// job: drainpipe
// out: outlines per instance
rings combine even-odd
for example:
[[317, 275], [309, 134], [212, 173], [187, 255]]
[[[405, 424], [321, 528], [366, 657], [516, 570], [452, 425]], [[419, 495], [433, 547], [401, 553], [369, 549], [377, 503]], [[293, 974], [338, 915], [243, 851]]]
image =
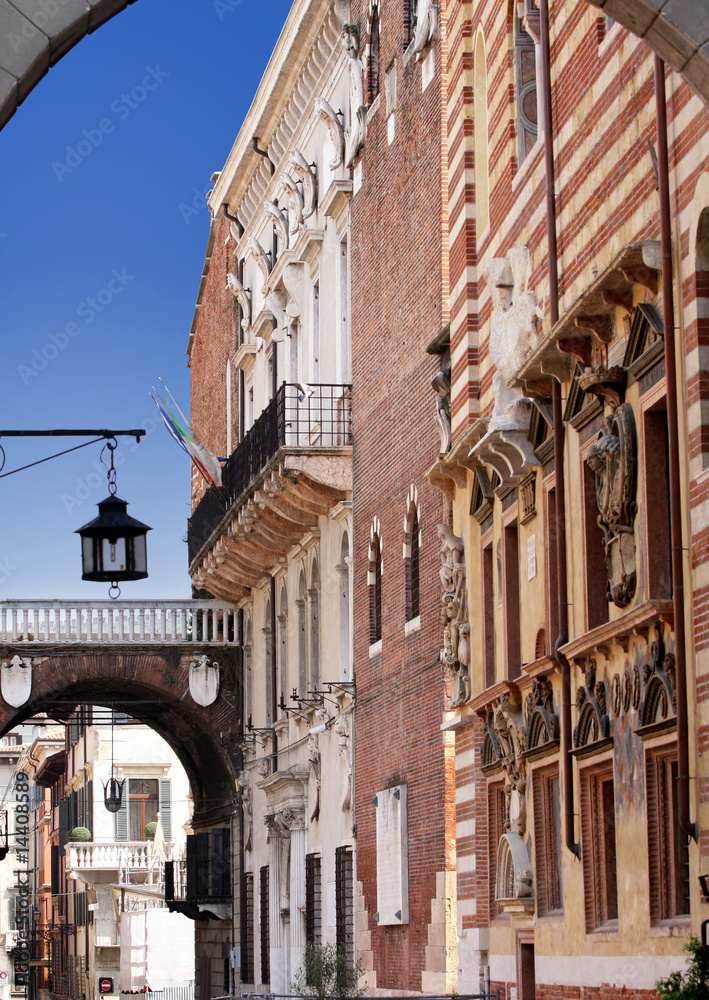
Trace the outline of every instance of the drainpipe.
[[[556, 378], [552, 378], [552, 398], [556, 510], [555, 514], [559, 633], [555, 642], [553, 655], [560, 669], [562, 681], [561, 712], [561, 730], [565, 819], [565, 845], [571, 853], [580, 858], [580, 847], [574, 837], [574, 780], [572, 746], [570, 665], [560, 648], [568, 642], [568, 595], [564, 477], [564, 429], [561, 405], [561, 384]], [[554, 160], [552, 136], [552, 114], [548, 0], [540, 0], [540, 45], [541, 49], [543, 117], [545, 136], [545, 158], [550, 309], [552, 329], [559, 320], [558, 257], [557, 253]]]
[[673, 287], [666, 102], [665, 93], [665, 66], [663, 60], [654, 56], [654, 80], [656, 107], [656, 123], [662, 266], [662, 283], [669, 453], [671, 554], [676, 667], [678, 774], [678, 818], [680, 829], [687, 838], [697, 839], [697, 827], [690, 819], [688, 721], [685, 619], [682, 538], [677, 387]]

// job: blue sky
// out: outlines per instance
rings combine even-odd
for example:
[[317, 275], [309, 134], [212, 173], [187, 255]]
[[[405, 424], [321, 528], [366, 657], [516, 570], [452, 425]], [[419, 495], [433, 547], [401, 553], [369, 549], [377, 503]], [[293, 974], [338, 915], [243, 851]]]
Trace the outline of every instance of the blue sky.
[[[290, 0], [140, 0], [79, 43], [47, 74], [0, 134], [0, 329], [2, 333], [0, 428], [143, 427], [149, 432], [139, 447], [123, 438], [119, 452], [118, 493], [129, 501], [129, 513], [154, 527], [148, 537], [149, 580], [123, 585], [123, 596], [138, 599], [190, 596], [185, 538], [189, 504], [189, 461], [155, 421], [156, 411], [147, 393], [161, 375], [186, 413], [189, 402], [189, 375], [184, 354], [204, 257], [209, 221], [204, 199], [212, 173], [222, 167], [247, 112], [290, 7]], [[79, 539], [73, 532], [96, 515], [96, 503], [107, 495], [99, 444], [0, 480], [0, 598], [105, 598], [107, 585], [82, 582]], [[5, 440], [5, 472], [79, 442], [68, 440]]]

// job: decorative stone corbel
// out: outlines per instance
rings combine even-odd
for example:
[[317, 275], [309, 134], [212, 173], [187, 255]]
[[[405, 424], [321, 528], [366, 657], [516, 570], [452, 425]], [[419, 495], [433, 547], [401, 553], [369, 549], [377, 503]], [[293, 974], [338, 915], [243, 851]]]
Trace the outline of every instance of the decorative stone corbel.
[[288, 248], [289, 240], [288, 222], [285, 215], [276, 202], [265, 201], [264, 206], [264, 210], [271, 220], [275, 228], [282, 248]]
[[317, 205], [317, 174], [315, 170], [306, 160], [301, 151], [295, 148], [290, 151], [289, 162], [303, 184], [303, 218], [307, 219], [315, 212]]
[[219, 664], [215, 662], [211, 663], [204, 653], [198, 660], [192, 661], [190, 665], [189, 682], [190, 693], [194, 701], [202, 707], [206, 707], [214, 703], [219, 694], [220, 678]]
[[319, 97], [314, 99], [314, 106], [316, 113], [322, 122], [326, 125], [334, 152], [334, 157], [329, 164], [329, 168], [334, 171], [343, 163], [345, 154], [345, 134], [343, 126], [338, 115], [324, 98]]
[[437, 4], [432, 0], [418, 0], [417, 7], [417, 17], [414, 40], [414, 50], [417, 54], [417, 59], [422, 62], [426, 49], [438, 38], [439, 30], [439, 16]]
[[288, 302], [286, 308], [286, 313], [291, 320], [298, 318], [304, 310], [305, 298], [305, 273], [304, 264], [297, 262], [286, 264], [283, 274], [283, 283], [288, 294]]
[[262, 294], [267, 295], [269, 288], [269, 281], [272, 264], [270, 256], [264, 249], [256, 237], [250, 236], [247, 240], [247, 244], [248, 248], [255, 260], [263, 277], [264, 283], [262, 289]]
[[350, 95], [349, 99], [350, 123], [346, 133], [345, 165], [349, 168], [353, 166], [356, 158], [366, 141], [366, 115], [367, 111], [364, 101], [363, 72], [362, 62], [359, 56], [360, 45], [359, 34], [359, 27], [354, 24], [344, 24], [341, 36], [341, 42], [349, 58]]
[[281, 172], [280, 176], [280, 180], [286, 190], [289, 201], [289, 230], [292, 235], [297, 233], [301, 224], [303, 223], [303, 199], [299, 188], [288, 172]]
[[17, 654], [9, 661], [3, 661], [0, 673], [0, 691], [5, 702], [12, 707], [19, 708], [29, 700], [32, 688], [32, 657], [22, 657]]
[[243, 316], [241, 325], [244, 332], [248, 332], [251, 324], [251, 317], [252, 313], [251, 306], [251, 297], [248, 290], [244, 288], [243, 284], [235, 274], [231, 272], [227, 274], [227, 289], [231, 291], [236, 297], [241, 308]]

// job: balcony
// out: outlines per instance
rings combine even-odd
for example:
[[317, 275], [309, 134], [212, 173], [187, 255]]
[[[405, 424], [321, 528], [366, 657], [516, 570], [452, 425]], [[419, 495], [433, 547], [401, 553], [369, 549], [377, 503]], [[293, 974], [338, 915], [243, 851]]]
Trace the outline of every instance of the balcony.
[[283, 383], [222, 469], [223, 487], [209, 487], [195, 509], [188, 525], [188, 550], [192, 581], [222, 600], [236, 601], [263, 577], [267, 570], [309, 531], [317, 526], [318, 517], [346, 498], [351, 490], [351, 387], [347, 385], [300, 385]]
[[[160, 859], [155, 855], [153, 841], [133, 842], [132, 841], [100, 843], [96, 842], [71, 842], [65, 846], [67, 875], [75, 874], [85, 882], [102, 881], [100, 874], [111, 875], [118, 873], [126, 873], [133, 877], [142, 874], [147, 877], [152, 872], [159, 876], [160, 872]], [[167, 842], [165, 848], [166, 859], [171, 860], [173, 856], [173, 842]]]

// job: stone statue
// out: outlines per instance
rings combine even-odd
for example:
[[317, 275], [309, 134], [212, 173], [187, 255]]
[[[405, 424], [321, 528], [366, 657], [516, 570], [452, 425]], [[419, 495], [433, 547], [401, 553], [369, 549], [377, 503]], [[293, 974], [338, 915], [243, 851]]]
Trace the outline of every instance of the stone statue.
[[342, 811], [345, 812], [349, 810], [351, 803], [351, 793], [352, 765], [350, 747], [349, 727], [348, 723], [347, 716], [343, 714], [338, 717], [334, 727], [338, 740], [339, 753], [345, 764], [346, 774], [346, 779], [345, 790], [342, 802]]
[[437, 4], [432, 0], [417, 0], [417, 16], [414, 40], [414, 50], [419, 61], [423, 60], [425, 51], [438, 36], [439, 28], [439, 18]]
[[289, 234], [288, 223], [285, 215], [276, 202], [265, 201], [264, 204], [264, 210], [271, 220], [275, 228], [281, 248], [288, 248], [289, 242]]
[[289, 201], [289, 231], [292, 236], [297, 233], [301, 224], [303, 223], [303, 199], [300, 190], [298, 186], [289, 173], [282, 171], [279, 178], [286, 191]]
[[290, 151], [289, 161], [294, 171], [301, 181], [303, 186], [303, 216], [306, 220], [315, 212], [317, 205], [317, 176], [316, 169], [307, 162], [301, 151], [295, 148]]
[[359, 53], [360, 49], [359, 28], [356, 24], [345, 24], [341, 34], [341, 42], [349, 58], [350, 96], [350, 123], [346, 133], [346, 146], [345, 165], [351, 168], [354, 164], [354, 160], [366, 141], [366, 108], [364, 100], [363, 68]]
[[251, 324], [251, 298], [248, 292], [235, 274], [231, 272], [227, 274], [227, 287], [237, 299], [242, 311], [242, 320], [241, 325], [244, 332], [248, 332]]
[[436, 403], [436, 413], [435, 418], [440, 437], [440, 454], [446, 454], [451, 448], [451, 412], [450, 407], [451, 385], [451, 367], [447, 366], [432, 379], [432, 386], [437, 394]]
[[316, 795], [315, 804], [310, 817], [311, 822], [319, 818], [320, 811], [321, 770], [321, 754], [319, 748], [319, 739], [318, 734], [310, 733], [308, 741], [308, 763], [311, 771], [316, 782]]
[[505, 831], [523, 837], [526, 830], [526, 767], [525, 756], [527, 731], [524, 722], [521, 699], [514, 693], [507, 691], [493, 707], [493, 726], [501, 750], [506, 780], [504, 789], [507, 803], [507, 814]]
[[247, 240], [247, 245], [259, 268], [263, 277], [264, 283], [262, 289], [262, 294], [267, 295], [269, 288], [269, 279], [272, 266], [270, 256], [264, 249], [256, 237], [250, 236]]
[[455, 535], [447, 525], [439, 525], [438, 534], [441, 542], [440, 555], [441, 566], [440, 577], [443, 589], [441, 601], [442, 606], [441, 617], [444, 629], [441, 657], [448, 671], [451, 685], [449, 708], [459, 707], [470, 699], [470, 627], [467, 617], [467, 589], [463, 539]]
[[334, 171], [343, 163], [345, 154], [345, 134], [343, 126], [338, 115], [327, 101], [323, 97], [315, 98], [314, 107], [317, 115], [328, 129], [330, 141], [335, 154], [329, 164], [330, 170]]
[[253, 814], [251, 778], [247, 771], [241, 770], [237, 778], [237, 783], [240, 793], [244, 822], [244, 850], [248, 851], [252, 849]]

